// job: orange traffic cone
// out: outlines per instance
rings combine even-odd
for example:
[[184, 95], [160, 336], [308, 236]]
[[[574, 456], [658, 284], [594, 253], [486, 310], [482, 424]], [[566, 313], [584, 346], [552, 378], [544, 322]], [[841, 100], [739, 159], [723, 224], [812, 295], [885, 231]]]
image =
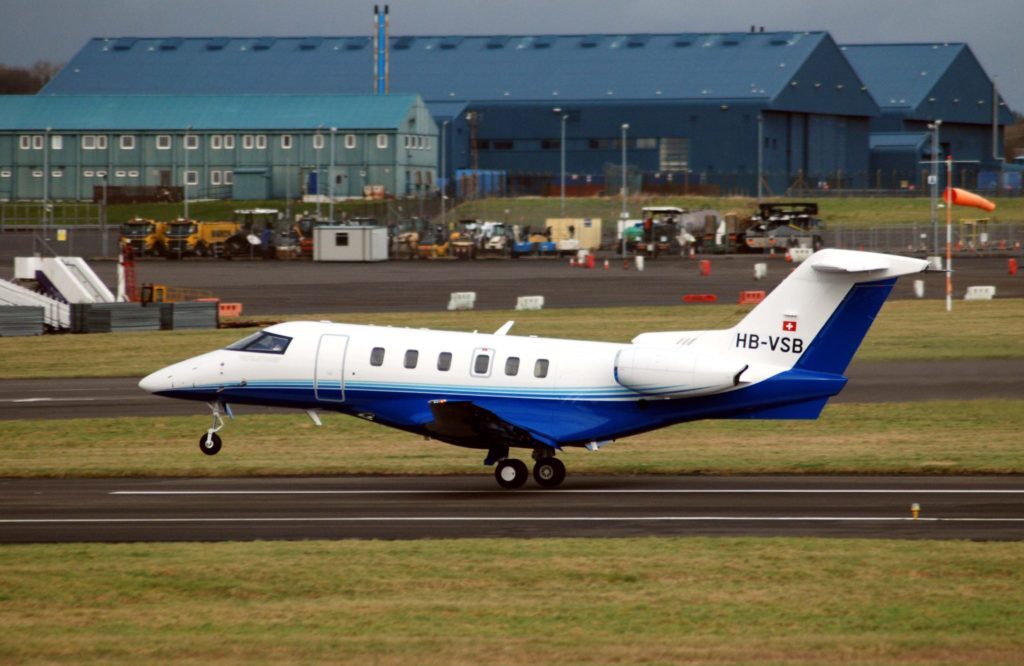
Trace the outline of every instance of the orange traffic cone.
[[948, 204], [975, 207], [990, 212], [996, 208], [995, 204], [981, 196], [959, 188], [947, 188], [943, 195], [943, 200]]
[[608, 270], [610, 266], [609, 260], [607, 259], [605, 259], [603, 264], [603, 268], [606, 270]]

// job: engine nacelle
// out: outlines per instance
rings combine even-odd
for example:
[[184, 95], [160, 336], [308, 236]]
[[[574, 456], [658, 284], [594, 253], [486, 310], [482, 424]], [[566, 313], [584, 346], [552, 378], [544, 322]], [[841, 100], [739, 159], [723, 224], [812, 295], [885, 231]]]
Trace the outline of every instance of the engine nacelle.
[[691, 349], [646, 347], [631, 347], [618, 351], [615, 362], [615, 378], [620, 385], [650, 397], [675, 398], [712, 394], [735, 387], [740, 383], [740, 376], [748, 365], [742, 361], [725, 358]]

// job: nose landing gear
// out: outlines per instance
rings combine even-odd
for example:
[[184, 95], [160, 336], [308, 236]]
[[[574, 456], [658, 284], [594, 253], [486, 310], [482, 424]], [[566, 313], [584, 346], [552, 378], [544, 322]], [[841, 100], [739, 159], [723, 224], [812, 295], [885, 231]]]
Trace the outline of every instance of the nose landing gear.
[[211, 426], [204, 435], [200, 437], [199, 444], [200, 450], [207, 455], [215, 455], [222, 449], [222, 441], [217, 432], [225, 426], [221, 413], [222, 410], [231, 416], [230, 408], [224, 403], [219, 401], [206, 403], [211, 410], [212, 422]]

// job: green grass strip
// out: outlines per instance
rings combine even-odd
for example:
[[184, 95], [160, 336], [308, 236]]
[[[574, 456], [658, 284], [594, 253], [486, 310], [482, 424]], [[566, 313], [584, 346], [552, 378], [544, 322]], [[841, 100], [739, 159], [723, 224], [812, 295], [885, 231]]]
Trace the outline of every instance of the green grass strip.
[[93, 663], [594, 664], [827, 664], [1019, 664], [1024, 650], [1024, 544], [879, 540], [646, 538], [370, 542], [366, 541], [18, 546], [0, 548], [0, 661], [7, 663]]

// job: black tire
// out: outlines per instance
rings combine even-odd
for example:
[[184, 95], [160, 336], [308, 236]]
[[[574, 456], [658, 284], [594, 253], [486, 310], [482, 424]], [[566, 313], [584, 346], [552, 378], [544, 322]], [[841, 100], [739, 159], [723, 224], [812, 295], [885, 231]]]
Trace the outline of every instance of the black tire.
[[566, 474], [566, 469], [563, 463], [558, 459], [554, 457], [542, 457], [536, 463], [533, 470], [533, 475], [536, 482], [541, 486], [545, 488], [553, 488], [557, 487], [564, 481]]
[[222, 440], [215, 432], [210, 435], [211, 442], [208, 446], [207, 441], [207, 434], [204, 433], [199, 440], [199, 447], [202, 452], [207, 455], [216, 455], [221, 450], [222, 444]]
[[203, 257], [210, 256], [210, 252], [207, 245], [201, 242], [196, 245], [195, 252], [196, 256]]
[[502, 488], [511, 489], [516, 489], [522, 487], [526, 482], [529, 476], [529, 472], [525, 463], [517, 459], [506, 459], [499, 462], [495, 469], [495, 479]]

